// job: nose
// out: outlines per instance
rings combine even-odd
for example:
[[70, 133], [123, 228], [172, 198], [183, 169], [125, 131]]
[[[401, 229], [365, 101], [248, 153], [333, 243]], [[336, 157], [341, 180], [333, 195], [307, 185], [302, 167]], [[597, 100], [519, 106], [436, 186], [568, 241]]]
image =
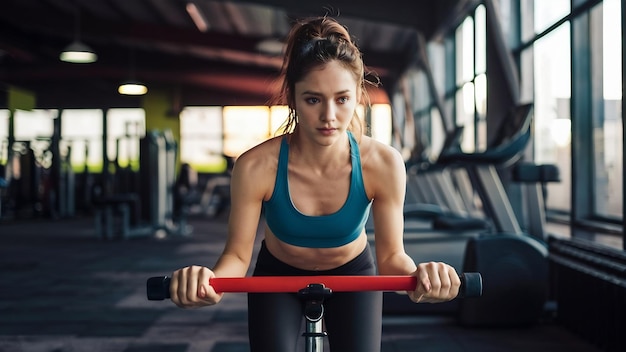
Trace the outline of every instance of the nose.
[[326, 122], [334, 121], [336, 118], [336, 107], [331, 103], [325, 103], [327, 104], [323, 104], [323, 108], [320, 115], [320, 120]]

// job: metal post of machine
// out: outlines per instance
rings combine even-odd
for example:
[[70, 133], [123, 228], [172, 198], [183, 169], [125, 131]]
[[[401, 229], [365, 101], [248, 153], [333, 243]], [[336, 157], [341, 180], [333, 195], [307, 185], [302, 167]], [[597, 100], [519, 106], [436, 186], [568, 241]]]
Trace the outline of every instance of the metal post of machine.
[[306, 329], [303, 335], [305, 338], [306, 345], [305, 352], [323, 352], [323, 338], [328, 335], [322, 328], [322, 321], [324, 314], [323, 300], [332, 294], [332, 290], [326, 287], [322, 284], [310, 284], [305, 288], [301, 289], [298, 293], [299, 297], [305, 301], [305, 307], [304, 314], [306, 321]]

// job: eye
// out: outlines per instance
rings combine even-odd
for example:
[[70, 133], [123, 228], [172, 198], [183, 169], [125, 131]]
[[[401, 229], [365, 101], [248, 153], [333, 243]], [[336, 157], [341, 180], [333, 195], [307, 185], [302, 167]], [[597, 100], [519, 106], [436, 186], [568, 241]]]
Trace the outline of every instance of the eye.
[[314, 104], [319, 102], [319, 99], [315, 97], [309, 97], [305, 99], [306, 102], [310, 104]]
[[341, 97], [337, 100], [340, 104], [344, 104], [348, 102], [349, 101], [349, 97], [345, 96], [346, 97]]

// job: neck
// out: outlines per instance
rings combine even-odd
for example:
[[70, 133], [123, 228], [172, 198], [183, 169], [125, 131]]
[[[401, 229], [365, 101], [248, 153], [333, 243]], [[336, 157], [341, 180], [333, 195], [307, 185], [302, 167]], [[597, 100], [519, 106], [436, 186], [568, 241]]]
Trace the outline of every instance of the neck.
[[350, 145], [347, 133], [346, 133], [335, 143], [325, 146], [320, 145], [304, 139], [297, 129], [288, 138], [291, 153], [301, 161], [309, 165], [314, 166], [316, 165], [325, 168], [333, 165], [334, 161], [343, 163], [350, 154]]

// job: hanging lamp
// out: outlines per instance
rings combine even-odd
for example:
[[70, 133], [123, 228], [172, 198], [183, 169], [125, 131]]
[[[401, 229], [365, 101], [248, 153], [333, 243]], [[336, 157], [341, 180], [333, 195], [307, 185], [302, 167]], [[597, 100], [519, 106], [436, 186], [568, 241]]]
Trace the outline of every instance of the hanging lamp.
[[148, 89], [147, 88], [143, 83], [136, 81], [130, 80], [122, 83], [118, 88], [119, 95], [120, 94], [125, 95], [142, 95], [146, 94]]
[[129, 79], [123, 82], [118, 88], [118, 93], [124, 95], [143, 95], [147, 93], [148, 89], [144, 84], [139, 81], [135, 79], [135, 59], [134, 50], [135, 49], [131, 48], [130, 55], [130, 70]]
[[97, 54], [90, 47], [83, 43], [80, 39], [80, 17], [79, 12], [80, 11], [76, 10], [74, 41], [65, 48], [61, 53], [59, 57], [60, 60], [65, 62], [72, 63], [94, 63], [97, 59]]

